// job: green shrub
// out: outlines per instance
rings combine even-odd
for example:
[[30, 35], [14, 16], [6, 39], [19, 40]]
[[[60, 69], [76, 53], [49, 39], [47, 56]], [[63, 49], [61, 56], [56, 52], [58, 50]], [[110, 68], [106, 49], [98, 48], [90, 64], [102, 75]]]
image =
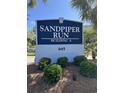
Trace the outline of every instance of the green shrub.
[[60, 79], [62, 75], [62, 69], [60, 65], [55, 64], [51, 64], [47, 66], [46, 66], [44, 70], [44, 79], [47, 83], [51, 83], [56, 82], [59, 80], [60, 80]]
[[46, 57], [44, 57], [40, 59], [39, 62], [39, 69], [43, 70], [47, 65], [51, 63], [51, 59]]
[[83, 61], [87, 61], [87, 58], [85, 56], [81, 55], [82, 56], [77, 56], [74, 58], [74, 62], [73, 63], [78, 66], [80, 66], [80, 63]]
[[85, 76], [88, 77], [95, 78], [97, 75], [97, 68], [96, 64], [91, 63], [87, 61], [83, 61], [85, 62], [81, 62], [80, 67], [80, 73]]
[[61, 57], [57, 59], [57, 64], [61, 65], [62, 67], [66, 67], [68, 60], [68, 58], [66, 57]]

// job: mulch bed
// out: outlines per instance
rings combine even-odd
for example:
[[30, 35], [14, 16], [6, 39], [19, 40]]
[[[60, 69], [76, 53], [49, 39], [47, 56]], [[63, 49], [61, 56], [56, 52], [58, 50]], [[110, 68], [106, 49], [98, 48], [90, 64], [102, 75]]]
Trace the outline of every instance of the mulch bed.
[[[27, 92], [30, 93], [96, 93], [97, 89], [97, 79], [95, 78], [88, 78], [81, 75], [80, 75], [79, 71], [79, 67], [77, 67], [73, 65], [71, 65], [65, 68], [63, 72], [63, 76], [62, 79], [57, 82], [58, 83], [52, 84], [48, 84], [44, 82], [43, 77], [43, 72], [37, 69], [39, 68], [34, 64], [28, 64], [27, 67]], [[74, 81], [74, 77], [75, 75], [75, 79]]]

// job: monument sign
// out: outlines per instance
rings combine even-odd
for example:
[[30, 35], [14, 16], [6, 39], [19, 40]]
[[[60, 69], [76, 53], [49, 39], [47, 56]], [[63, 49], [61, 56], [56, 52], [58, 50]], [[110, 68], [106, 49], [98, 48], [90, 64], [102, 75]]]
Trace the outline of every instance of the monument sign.
[[44, 57], [48, 57], [51, 58], [52, 62], [52, 63], [56, 63], [57, 59], [57, 58], [67, 56], [69, 60], [69, 62], [72, 62], [74, 57], [78, 55], [82, 55], [84, 54], [84, 50], [83, 35], [83, 27], [82, 22], [72, 21], [68, 20], [64, 20], [61, 18], [62, 19], [50, 20], [37, 20], [37, 26], [36, 37], [36, 41], [35, 58], [35, 63], [38, 64], [40, 58]]

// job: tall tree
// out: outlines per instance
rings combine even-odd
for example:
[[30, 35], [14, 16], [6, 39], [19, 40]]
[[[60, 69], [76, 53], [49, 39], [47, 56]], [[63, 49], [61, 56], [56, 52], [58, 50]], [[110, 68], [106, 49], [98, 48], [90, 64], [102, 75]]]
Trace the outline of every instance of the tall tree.
[[95, 0], [71, 0], [71, 6], [74, 8], [79, 10], [79, 14], [82, 20], [90, 20], [93, 24], [96, 29], [97, 25], [97, 1]]

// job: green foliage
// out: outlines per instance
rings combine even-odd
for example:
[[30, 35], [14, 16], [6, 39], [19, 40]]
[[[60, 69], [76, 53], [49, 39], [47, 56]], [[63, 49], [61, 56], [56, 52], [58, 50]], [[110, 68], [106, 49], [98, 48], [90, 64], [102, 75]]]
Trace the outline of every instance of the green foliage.
[[71, 6], [74, 8], [79, 10], [79, 14], [82, 20], [89, 20], [93, 23], [95, 30], [97, 27], [97, 4], [96, 0], [71, 0]]
[[55, 64], [51, 64], [47, 66], [46, 66], [44, 70], [44, 80], [49, 83], [53, 83], [58, 81], [58, 79], [59, 81], [62, 75], [62, 69], [60, 65]]
[[[29, 4], [28, 2], [28, 7], [34, 8], [37, 4], [38, 1], [36, 0], [30, 0]], [[44, 2], [42, 3], [47, 3], [47, 0], [41, 0]]]
[[28, 4], [29, 7], [34, 8], [37, 3], [36, 0], [30, 0], [30, 2]]
[[34, 47], [36, 44], [36, 36], [35, 32], [31, 30], [32, 31], [27, 31], [27, 47], [30, 48]]
[[77, 56], [74, 58], [74, 62], [73, 63], [78, 66], [79, 66], [82, 61], [86, 61], [87, 59], [85, 56], [81, 55], [82, 56]]
[[39, 69], [44, 70], [45, 67], [51, 63], [51, 59], [46, 57], [44, 57], [40, 59], [39, 62], [39, 66], [38, 64], [39, 68]]
[[27, 56], [35, 56], [35, 53], [33, 52], [27, 52]]
[[80, 71], [81, 75], [88, 77], [95, 78], [96, 78], [97, 74], [97, 68], [96, 64], [91, 63], [87, 61], [83, 61], [85, 62], [81, 62], [80, 67]]
[[[85, 55], [87, 56], [90, 55], [94, 50], [94, 54], [95, 52], [96, 53], [97, 47], [97, 33], [95, 29], [92, 28], [94, 27], [89, 27], [91, 28], [85, 28], [84, 31], [84, 41]], [[96, 55], [96, 54], [95, 54], [95, 55]]]
[[61, 57], [57, 59], [57, 64], [61, 65], [62, 67], [66, 67], [68, 60], [68, 58], [66, 57]]

